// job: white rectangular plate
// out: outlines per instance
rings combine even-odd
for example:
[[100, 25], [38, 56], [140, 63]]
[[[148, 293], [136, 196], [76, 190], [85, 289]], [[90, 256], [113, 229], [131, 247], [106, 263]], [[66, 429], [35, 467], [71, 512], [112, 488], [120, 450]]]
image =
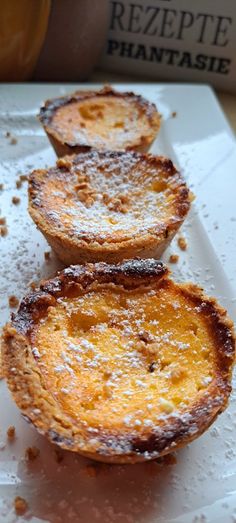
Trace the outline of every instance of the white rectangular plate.
[[[16, 495], [23, 496], [29, 503], [28, 519], [33, 522], [65, 523], [69, 522], [94, 523], [231, 523], [236, 520], [236, 418], [236, 398], [232, 395], [230, 406], [207, 433], [177, 454], [177, 464], [170, 466], [151, 463], [132, 466], [95, 466], [96, 475], [89, 475], [88, 460], [69, 452], [63, 452], [63, 461], [57, 464], [52, 446], [22, 419], [7, 390], [5, 383], [1, 380], [0, 387], [0, 523], [10, 523], [27, 519], [15, 517], [13, 502]], [[196, 195], [196, 203], [181, 233], [187, 237], [188, 249], [184, 252], [180, 251], [175, 240], [163, 259], [168, 260], [170, 253], [178, 253], [181, 261], [172, 269], [179, 280], [191, 280], [202, 285], [208, 293], [215, 295], [235, 319], [236, 264], [232, 262], [236, 257], [235, 180], [236, 153], [235, 140], [211, 90], [205, 86], [151, 84], [115, 85], [118, 90], [133, 90], [154, 102], [163, 116], [161, 132], [152, 147], [152, 152], [167, 155], [179, 166]], [[59, 265], [54, 255], [46, 262], [43, 253], [49, 247], [27, 214], [27, 183], [17, 190], [15, 183], [21, 173], [27, 173], [34, 168], [54, 164], [55, 155], [41, 127], [35, 117], [40, 105], [47, 98], [60, 95], [88, 85], [1, 85], [0, 90], [0, 181], [6, 186], [0, 194], [0, 216], [6, 216], [9, 234], [0, 240], [1, 263], [0, 267], [1, 325], [9, 318], [8, 297], [12, 293], [20, 298], [28, 291], [29, 283], [54, 273]], [[24, 456], [26, 448], [34, 445], [40, 448], [40, 455], [33, 463], [27, 463]], [[6, 431], [9, 425], [16, 426], [16, 440], [10, 444], [7, 440]], [[21, 198], [20, 205], [13, 205], [11, 199], [15, 194]], [[6, 132], [17, 138], [17, 144], [11, 144]]]

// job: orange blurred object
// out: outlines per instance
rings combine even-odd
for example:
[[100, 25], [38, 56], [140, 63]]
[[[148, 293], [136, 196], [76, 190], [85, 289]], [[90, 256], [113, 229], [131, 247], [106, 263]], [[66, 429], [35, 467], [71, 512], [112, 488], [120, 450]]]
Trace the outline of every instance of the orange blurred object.
[[51, 0], [1, 0], [0, 35], [0, 81], [22, 81], [31, 78], [44, 40], [47, 28], [51, 5]]

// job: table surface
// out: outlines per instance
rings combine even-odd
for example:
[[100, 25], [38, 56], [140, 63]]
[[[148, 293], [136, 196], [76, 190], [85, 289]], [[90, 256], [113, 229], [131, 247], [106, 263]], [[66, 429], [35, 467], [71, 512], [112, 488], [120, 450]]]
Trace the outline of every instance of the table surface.
[[[67, 453], [60, 467], [53, 457], [51, 447], [25, 423], [20, 418], [1, 383], [1, 436], [0, 447], [5, 444], [4, 436], [10, 424], [16, 426], [17, 440], [1, 450], [0, 484], [7, 506], [12, 507], [12, 498], [17, 494], [26, 497], [33, 519], [38, 522], [47, 519], [77, 520], [77, 512], [81, 521], [145, 521], [150, 523], [155, 520], [185, 523], [207, 520], [216, 523], [233, 523], [235, 500], [235, 438], [233, 424], [233, 415], [236, 409], [235, 402], [212, 429], [183, 453], [179, 453], [175, 467], [163, 467], [156, 472], [148, 467], [107, 469], [96, 477], [90, 478], [85, 462]], [[211, 245], [211, 240], [219, 258], [223, 255], [227, 278], [234, 275], [236, 253], [229, 234], [236, 238], [236, 221], [229, 221], [234, 216], [235, 200], [233, 188], [236, 159], [235, 141], [216, 105], [211, 90], [203, 86], [182, 87], [144, 84], [133, 89], [155, 102], [163, 115], [163, 130], [160, 134], [153, 150], [154, 154], [171, 154], [193, 187], [196, 197], [194, 208], [183, 229], [188, 245], [186, 252], [182, 252], [178, 263], [173, 269], [181, 279], [189, 279], [202, 284], [207, 292], [216, 294], [222, 304], [233, 308], [235, 292], [231, 291]], [[18, 85], [2, 87], [0, 103], [1, 165], [2, 181], [6, 184], [8, 192], [2, 195], [1, 207], [7, 219], [10, 234], [4, 239], [1, 255], [3, 261], [1, 269], [4, 308], [1, 312], [1, 322], [8, 318], [7, 296], [11, 294], [19, 296], [24, 293], [28, 282], [51, 274], [56, 270], [54, 257], [44, 263], [44, 253], [47, 246], [40, 232], [36, 230], [27, 213], [27, 195], [25, 186], [20, 190], [21, 203], [13, 213], [12, 198], [15, 194], [15, 173], [26, 172], [33, 166], [43, 167], [55, 161], [54, 153], [34, 116], [42, 100], [73, 90], [73, 85], [32, 85]], [[31, 466], [22, 458], [26, 446], [41, 448], [41, 458]], [[6, 129], [19, 138], [14, 147], [5, 136]], [[11, 523], [13, 514], [1, 517], [3, 506], [0, 499], [0, 522]], [[168, 118], [174, 109], [178, 110], [177, 118]], [[171, 253], [179, 252], [176, 243], [171, 246]], [[132, 85], [126, 84], [128, 90], [132, 90]]]

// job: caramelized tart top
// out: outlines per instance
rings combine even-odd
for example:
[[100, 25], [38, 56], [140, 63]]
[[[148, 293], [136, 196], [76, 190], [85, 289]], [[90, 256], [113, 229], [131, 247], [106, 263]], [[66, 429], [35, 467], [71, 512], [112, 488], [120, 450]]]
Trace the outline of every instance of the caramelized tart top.
[[99, 91], [78, 91], [70, 95], [46, 101], [39, 114], [39, 118], [48, 133], [52, 135], [59, 141], [71, 147], [80, 146], [84, 148], [95, 148], [101, 150], [107, 149], [118, 150], [128, 150], [147, 146], [152, 142], [160, 127], [160, 117], [154, 105], [142, 97], [130, 92], [126, 93], [117, 92], [108, 86]]
[[170, 160], [163, 157], [156, 157], [151, 155], [131, 152], [94, 152], [65, 157], [57, 161], [57, 166], [49, 169], [37, 170], [31, 174], [29, 188], [30, 213], [38, 225], [48, 226], [52, 232], [71, 237], [75, 241], [94, 242], [98, 244], [133, 241], [151, 235], [168, 237], [168, 229], [177, 229], [188, 212], [190, 205], [190, 194], [182, 177]]
[[153, 260], [132, 260], [116, 265], [108, 265], [104, 263], [68, 267], [54, 279], [42, 283], [40, 289], [24, 299], [11, 324], [5, 328], [4, 341], [4, 365], [7, 378], [16, 400], [26, 416], [53, 440], [70, 449], [102, 456], [126, 456], [128, 460], [137, 455], [149, 459], [194, 438], [206, 428], [226, 405], [228, 400], [235, 345], [232, 323], [226, 316], [226, 312], [212, 299], [206, 297], [198, 287], [191, 285], [178, 285], [169, 278], [167, 268], [160, 262]]

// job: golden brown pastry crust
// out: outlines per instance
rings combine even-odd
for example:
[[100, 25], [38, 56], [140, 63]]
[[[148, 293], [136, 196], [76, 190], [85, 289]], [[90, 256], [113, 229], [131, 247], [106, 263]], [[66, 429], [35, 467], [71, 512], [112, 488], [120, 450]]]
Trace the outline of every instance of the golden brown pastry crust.
[[97, 284], [111, 283], [129, 289], [151, 286], [157, 283], [161, 285], [176, 285], [167, 277], [168, 271], [162, 263], [155, 260], [130, 260], [117, 265], [109, 265], [101, 263], [70, 267], [61, 272], [54, 279], [42, 282], [39, 289], [23, 299], [17, 314], [12, 316], [12, 322], [5, 326], [2, 343], [3, 364], [6, 380], [15, 400], [25, 417], [53, 442], [64, 448], [72, 450], [97, 460], [114, 463], [132, 463], [156, 458], [180, 448], [196, 438], [205, 431], [226, 407], [231, 389], [231, 377], [235, 351], [235, 339], [232, 323], [223, 308], [218, 305], [215, 299], [205, 296], [200, 288], [190, 284], [178, 286], [178, 292], [202, 310], [204, 317], [209, 324], [209, 335], [214, 339], [215, 363], [212, 382], [208, 385], [204, 393], [199, 396], [182, 412], [168, 415], [158, 422], [154, 428], [146, 427], [139, 432], [124, 425], [120, 431], [114, 430], [112, 426], [108, 429], [100, 425], [96, 435], [96, 442], [83, 424], [74, 426], [69, 416], [62, 410], [52, 394], [44, 388], [42, 378], [29, 340], [31, 331], [47, 313], [48, 307], [55, 305], [57, 299], [66, 296], [76, 296], [79, 291], [88, 292], [92, 285], [95, 290]]
[[[161, 121], [161, 117], [154, 105], [142, 97], [131, 92], [118, 92], [107, 86], [99, 91], [77, 91], [69, 95], [49, 100], [40, 108], [39, 118], [51, 143], [59, 157], [69, 154], [87, 152], [94, 148], [101, 150], [107, 149], [116, 150], [133, 150], [142, 152], [146, 152], [155, 138], [159, 130]], [[84, 129], [86, 125], [86, 117], [82, 122], [78, 120], [77, 127], [75, 122], [73, 128], [75, 132], [72, 132], [72, 123], [69, 113], [67, 119], [63, 110], [63, 119], [55, 118], [61, 108], [70, 108], [73, 104], [75, 106], [73, 118], [78, 114], [78, 107], [82, 107], [86, 101], [86, 111], [90, 107], [96, 109], [96, 102], [100, 103], [103, 102], [102, 111], [105, 115], [110, 102], [114, 103], [113, 114], [117, 111], [117, 122], [101, 121], [101, 130], [106, 132], [107, 139], [98, 133], [94, 132], [92, 124], [85, 134]], [[137, 115], [135, 121], [132, 120], [134, 113]], [[101, 111], [97, 110], [98, 118]], [[120, 108], [122, 102], [123, 114]], [[125, 113], [125, 106], [127, 109], [127, 116]], [[114, 133], [114, 128], [119, 130]], [[70, 127], [70, 134], [67, 133]]]
[[58, 159], [57, 166], [50, 169], [33, 171], [29, 181], [29, 213], [60, 259], [67, 265], [79, 263], [102, 261], [112, 263], [137, 256], [144, 258], [151, 257], [159, 258], [170, 242], [183, 222], [190, 208], [191, 195], [181, 175], [168, 158], [132, 152], [94, 152]]

